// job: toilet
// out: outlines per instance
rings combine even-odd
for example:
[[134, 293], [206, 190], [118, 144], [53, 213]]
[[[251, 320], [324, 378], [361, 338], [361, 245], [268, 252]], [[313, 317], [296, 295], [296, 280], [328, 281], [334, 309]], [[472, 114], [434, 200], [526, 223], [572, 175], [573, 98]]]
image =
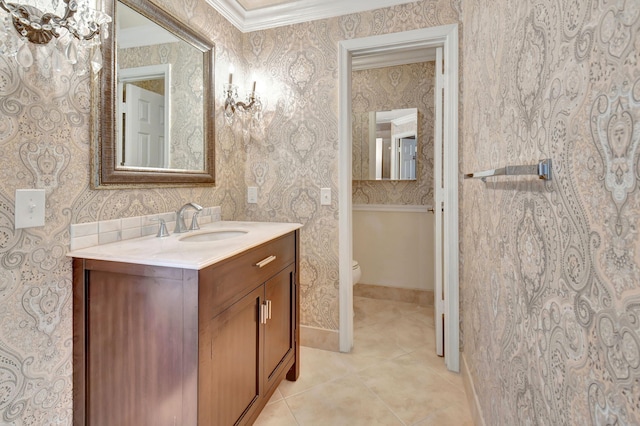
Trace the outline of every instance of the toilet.
[[360, 280], [362, 273], [359, 265], [357, 261], [356, 260], [352, 260], [352, 283], [353, 285], [357, 284]]

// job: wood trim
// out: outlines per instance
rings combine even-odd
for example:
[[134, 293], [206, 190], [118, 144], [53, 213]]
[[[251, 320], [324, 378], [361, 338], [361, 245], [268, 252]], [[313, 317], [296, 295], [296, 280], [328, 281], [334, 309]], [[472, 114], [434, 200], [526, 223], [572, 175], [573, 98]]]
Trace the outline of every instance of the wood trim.
[[295, 231], [295, 257], [294, 286], [293, 286], [295, 293], [293, 311], [294, 326], [295, 328], [294, 332], [295, 346], [295, 357], [293, 365], [286, 375], [286, 379], [290, 381], [295, 381], [299, 378], [301, 365], [300, 364], [300, 285], [300, 235], [300, 231], [299, 229]]
[[183, 346], [184, 350], [183, 361], [183, 377], [185, 381], [183, 385], [182, 405], [183, 409], [183, 425], [197, 425], [198, 403], [199, 350], [198, 303], [198, 275], [196, 270], [184, 270], [183, 291]]
[[[295, 261], [294, 234], [289, 233], [249, 250], [219, 262], [209, 267], [199, 271], [200, 295], [203, 308], [208, 312], [201, 312], [200, 321], [207, 321], [218, 314], [228, 306], [233, 303]], [[255, 266], [258, 262], [274, 254], [276, 259], [262, 268]]]
[[120, 262], [86, 259], [84, 262], [84, 268], [88, 270], [118, 273], [122, 273], [130, 275], [179, 280], [183, 280], [183, 275], [185, 270], [177, 268], [137, 264]]
[[77, 426], [85, 425], [87, 396], [86, 387], [86, 313], [86, 285], [84, 265], [85, 260], [73, 258], [73, 295], [72, 297], [73, 309], [73, 359], [72, 364], [73, 372], [72, 374], [73, 424]]

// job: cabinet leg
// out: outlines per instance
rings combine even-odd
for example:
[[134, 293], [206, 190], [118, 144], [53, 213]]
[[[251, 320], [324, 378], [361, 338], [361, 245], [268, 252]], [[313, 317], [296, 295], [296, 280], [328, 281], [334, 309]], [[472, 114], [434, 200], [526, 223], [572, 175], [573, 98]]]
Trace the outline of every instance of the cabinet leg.
[[300, 370], [299, 353], [296, 353], [296, 359], [294, 363], [286, 375], [286, 379], [289, 381], [295, 381], [299, 378]]

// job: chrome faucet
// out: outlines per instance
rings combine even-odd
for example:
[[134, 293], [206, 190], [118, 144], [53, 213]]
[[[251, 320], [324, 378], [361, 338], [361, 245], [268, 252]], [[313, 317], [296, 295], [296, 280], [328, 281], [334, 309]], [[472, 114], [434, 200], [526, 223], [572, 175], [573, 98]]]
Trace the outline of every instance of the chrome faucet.
[[[174, 233], [183, 233], [189, 230], [186, 225], [183, 216], [184, 211], [189, 208], [193, 208], [198, 212], [202, 211], [203, 208], [199, 205], [195, 203], [191, 202], [184, 205], [177, 211], [176, 216], [176, 223]], [[196, 221], [197, 214], [193, 216], [191, 229], [197, 229], [197, 222], [195, 222], [195, 227], [193, 221]]]

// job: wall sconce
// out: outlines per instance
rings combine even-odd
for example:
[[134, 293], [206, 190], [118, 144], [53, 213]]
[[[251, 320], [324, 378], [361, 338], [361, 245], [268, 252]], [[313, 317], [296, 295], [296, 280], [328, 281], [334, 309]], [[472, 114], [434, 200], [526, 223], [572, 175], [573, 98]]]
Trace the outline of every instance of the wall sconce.
[[253, 82], [252, 91], [246, 96], [246, 102], [238, 101], [238, 86], [233, 83], [233, 67], [230, 67], [229, 78], [228, 83], [223, 84], [223, 95], [225, 99], [224, 114], [227, 124], [231, 125], [234, 121], [236, 112], [249, 116], [255, 120], [260, 120], [262, 117], [262, 104], [260, 99], [256, 93], [256, 81]]
[[52, 53], [53, 68], [58, 72], [63, 64], [59, 61], [65, 60], [72, 64], [78, 63], [78, 46], [74, 39], [78, 40], [89, 47], [97, 46], [91, 60], [91, 67], [94, 72], [98, 72], [102, 67], [102, 58], [99, 34], [107, 35], [107, 25], [112, 19], [107, 14], [89, 7], [88, 0], [30, 0], [32, 5], [27, 4], [9, 3], [5, 0], [0, 0], [0, 8], [7, 12], [12, 21], [17, 34], [8, 31], [9, 26], [0, 21], [0, 52], [9, 55], [15, 55], [18, 64], [25, 68], [29, 68], [33, 63], [33, 56], [26, 41], [39, 45], [45, 45], [55, 39], [55, 47]]

